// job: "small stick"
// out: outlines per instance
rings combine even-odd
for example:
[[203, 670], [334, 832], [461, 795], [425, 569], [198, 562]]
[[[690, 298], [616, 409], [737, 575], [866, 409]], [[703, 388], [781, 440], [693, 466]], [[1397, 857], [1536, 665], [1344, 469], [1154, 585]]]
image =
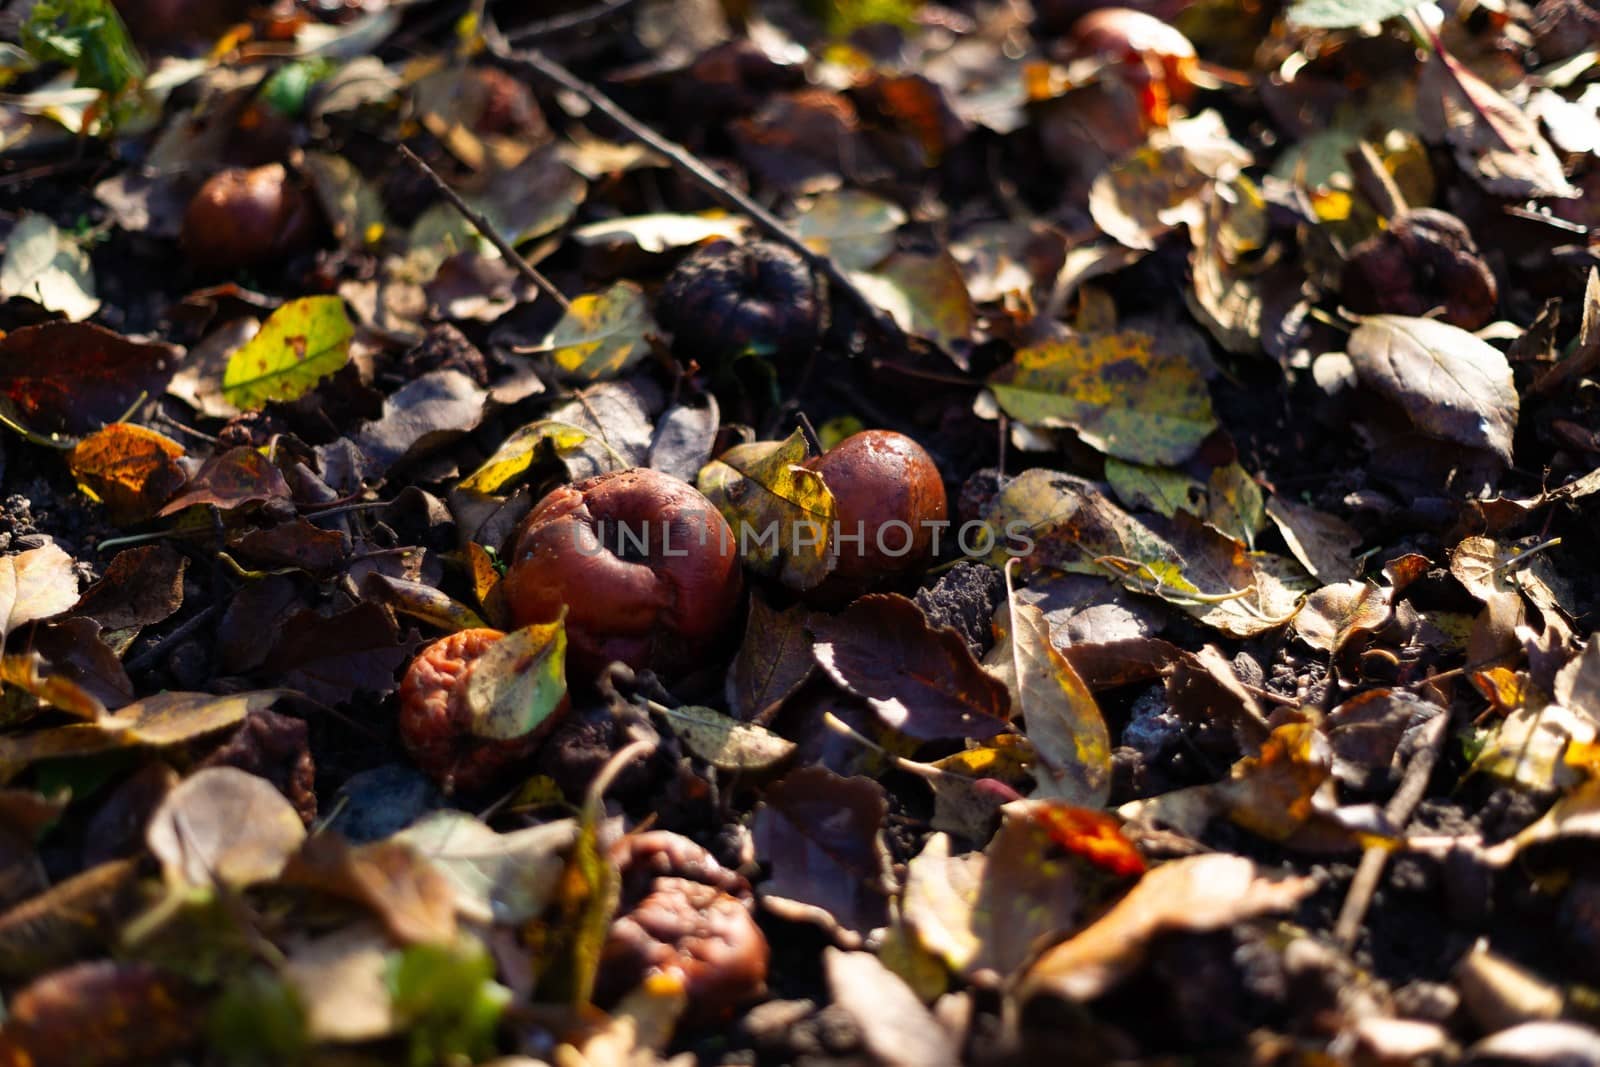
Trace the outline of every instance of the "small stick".
[[153, 666], [169, 652], [172, 648], [207, 622], [218, 610], [219, 605], [214, 603], [205, 607], [162, 637], [158, 639], [148, 648], [125, 664], [125, 669], [130, 672], [137, 671]]
[[[1448, 710], [1441, 710], [1428, 725], [1423, 745], [1413, 756], [1400, 785], [1385, 808], [1384, 814], [1391, 823], [1403, 828], [1420, 802], [1444, 747], [1450, 716]], [[1371, 846], [1364, 851], [1335, 926], [1335, 941], [1348, 951], [1353, 947], [1387, 861], [1389, 850], [1381, 846]]]
[[1350, 165], [1356, 186], [1381, 217], [1391, 220], [1407, 210], [1408, 206], [1402, 193], [1371, 144], [1364, 140], [1345, 153], [1346, 160]]
[[637, 0], [601, 0], [588, 7], [528, 24], [506, 35], [510, 42], [522, 43], [575, 30], [604, 20], [609, 17], [622, 13], [634, 4]]
[[501, 60], [529, 68], [548, 81], [585, 99], [595, 110], [611, 119], [635, 140], [658, 152], [715, 198], [748, 216], [767, 237], [799, 254], [811, 268], [826, 277], [830, 285], [856, 305], [883, 334], [905, 345], [906, 335], [886, 312], [874, 305], [832, 260], [808, 248], [779, 218], [722, 178], [718, 173], [684, 147], [662, 136], [620, 107], [596, 87], [580, 79], [565, 67], [536, 49], [511, 50], [502, 35], [486, 26], [483, 34], [490, 52]]
[[494, 245], [519, 274], [559, 304], [564, 311], [570, 309], [570, 301], [556, 288], [552, 282], [530, 264], [505, 238], [501, 236], [483, 215], [472, 208], [455, 192], [433, 168], [404, 145], [397, 145], [397, 150], [405, 161], [433, 184], [440, 193], [484, 238]]

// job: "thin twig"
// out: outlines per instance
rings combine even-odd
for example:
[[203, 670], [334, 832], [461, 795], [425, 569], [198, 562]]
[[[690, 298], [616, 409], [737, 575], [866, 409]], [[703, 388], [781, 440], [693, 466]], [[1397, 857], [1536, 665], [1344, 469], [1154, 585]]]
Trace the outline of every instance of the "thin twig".
[[511, 50], [503, 35], [486, 26], [483, 34], [490, 52], [503, 61], [527, 68], [548, 81], [585, 99], [595, 110], [609, 118], [635, 140], [656, 151], [715, 198], [747, 216], [770, 239], [791, 249], [828, 280], [830, 287], [856, 305], [883, 335], [903, 345], [906, 335], [887, 313], [876, 306], [830, 258], [810, 249], [774, 214], [732, 185], [688, 149], [662, 136], [619, 106], [597, 88], [581, 79], [537, 49]]
[[405, 161], [433, 184], [440, 193], [484, 238], [494, 245], [517, 272], [542, 292], [552, 298], [565, 310], [570, 309], [570, 301], [556, 288], [552, 282], [530, 264], [493, 226], [484, 216], [465, 202], [432, 167], [404, 145], [398, 145], [397, 150]]
[[588, 7], [525, 25], [505, 35], [509, 42], [518, 44], [586, 27], [622, 13], [635, 4], [638, 0], [602, 0]]
[[217, 612], [219, 605], [214, 603], [205, 607], [165, 635], [159, 638], [148, 648], [125, 664], [125, 669], [130, 672], [138, 671], [153, 666], [177, 644], [201, 627]]
[[[1442, 710], [1424, 727], [1428, 732], [1422, 740], [1422, 745], [1413, 755], [1400, 785], [1384, 809], [1386, 820], [1402, 829], [1409, 821], [1421, 799], [1441, 755], [1448, 732], [1450, 716], [1448, 710]], [[1371, 846], [1364, 851], [1335, 926], [1334, 935], [1336, 941], [1347, 950], [1354, 946], [1385, 866], [1390, 850], [1382, 846]]]

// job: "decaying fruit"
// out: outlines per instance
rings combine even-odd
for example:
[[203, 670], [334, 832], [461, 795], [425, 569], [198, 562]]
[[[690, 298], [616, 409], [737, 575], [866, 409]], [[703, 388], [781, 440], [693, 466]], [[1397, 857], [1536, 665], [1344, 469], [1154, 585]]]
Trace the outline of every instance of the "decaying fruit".
[[717, 648], [739, 608], [743, 586], [736, 540], [726, 521], [703, 495], [685, 482], [653, 469], [637, 468], [603, 474], [550, 492], [520, 526], [503, 585], [506, 606], [517, 626], [554, 621], [566, 610], [569, 680], [593, 679], [612, 660], [675, 677], [702, 665]]
[[868, 430], [850, 436], [805, 464], [820, 474], [835, 499], [838, 536], [832, 546], [837, 556], [832, 578], [851, 583], [869, 582], [923, 569], [933, 557], [935, 536], [947, 518], [947, 498], [941, 475], [928, 453], [913, 439], [894, 431]]
[[1442, 308], [1445, 322], [1473, 331], [1493, 319], [1498, 297], [1497, 280], [1482, 259], [1467, 227], [1455, 215], [1427, 208], [1403, 211], [1391, 221], [1389, 228], [1352, 248], [1343, 271], [1341, 294], [1344, 305], [1356, 312], [1421, 316]]
[[453, 633], [423, 648], [411, 663], [399, 688], [399, 724], [402, 740], [416, 764], [447, 791], [478, 791], [498, 782], [516, 764], [529, 757], [568, 707], [565, 701], [532, 732], [514, 739], [483, 738], [471, 733], [468, 681], [475, 664], [504, 634], [496, 629], [476, 628]]
[[771, 242], [757, 241], [739, 244], [719, 239], [700, 248], [683, 260], [667, 279], [656, 306], [657, 321], [673, 334], [673, 347], [680, 357], [714, 367], [748, 352], [788, 359], [804, 356], [816, 347], [825, 329], [825, 301], [807, 261], [791, 249]]
[[320, 220], [313, 201], [282, 164], [275, 163], [247, 170], [234, 168], [221, 171], [206, 181], [189, 204], [182, 222], [181, 244], [190, 261], [201, 268], [225, 270], [265, 264], [308, 248], [316, 238]]
[[764, 935], [751, 916], [750, 889], [744, 878], [722, 867], [705, 849], [678, 834], [658, 830], [623, 839], [618, 857], [623, 877], [623, 901], [602, 951], [598, 986], [602, 999], [619, 998], [654, 972], [680, 979], [688, 999], [688, 1018], [703, 1023], [727, 1017], [739, 1005], [763, 994], [770, 951]]

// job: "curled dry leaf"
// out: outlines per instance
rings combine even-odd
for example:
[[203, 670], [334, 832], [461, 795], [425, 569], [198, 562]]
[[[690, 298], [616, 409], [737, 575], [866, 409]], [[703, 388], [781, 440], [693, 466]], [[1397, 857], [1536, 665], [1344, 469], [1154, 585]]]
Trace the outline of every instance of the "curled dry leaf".
[[1024, 730], [1038, 757], [1032, 772], [1037, 783], [1035, 795], [1060, 799], [1087, 807], [1103, 807], [1109, 797], [1111, 773], [1111, 738], [1095, 697], [1064, 655], [1052, 645], [1050, 627], [1039, 607], [1017, 602], [1013, 591], [995, 616], [996, 644], [984, 661], [991, 671], [1007, 683], [1014, 708], [1023, 716]]
[[983, 741], [1005, 730], [1010, 714], [1010, 697], [1005, 684], [982, 669], [958, 633], [947, 628], [933, 629], [916, 603], [897, 594], [871, 594], [858, 599], [838, 617], [818, 625], [819, 638], [812, 649], [816, 662], [839, 686], [867, 700], [885, 724], [917, 740], [965, 738]]
[[1309, 595], [1293, 621], [1296, 634], [1313, 647], [1325, 652], [1338, 653], [1352, 638], [1374, 632], [1387, 624], [1392, 615], [1392, 590], [1361, 581], [1346, 581], [1323, 587]]
[[77, 576], [73, 559], [58, 546], [50, 544], [0, 558], [0, 639], [25, 623], [54, 616], [70, 609], [78, 600]]
[[1175, 860], [1149, 871], [1110, 911], [1073, 938], [1045, 952], [1023, 977], [1020, 994], [1024, 999], [1043, 994], [1084, 1002], [1108, 991], [1138, 968], [1151, 941], [1160, 934], [1177, 931], [1200, 932], [1224, 928], [1253, 917], [1291, 909], [1314, 889], [1315, 879], [1294, 877], [1275, 880], [1261, 874], [1254, 863], [1238, 855], [1212, 854]]

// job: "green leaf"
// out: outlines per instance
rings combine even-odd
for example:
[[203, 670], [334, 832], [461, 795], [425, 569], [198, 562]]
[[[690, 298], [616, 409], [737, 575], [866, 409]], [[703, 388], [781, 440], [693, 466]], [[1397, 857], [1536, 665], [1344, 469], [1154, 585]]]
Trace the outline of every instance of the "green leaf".
[[257, 334], [230, 357], [223, 376], [223, 399], [242, 410], [256, 410], [273, 401], [292, 401], [312, 390], [322, 379], [338, 371], [348, 362], [350, 343], [354, 330], [341, 298], [334, 296], [313, 296], [290, 301], [276, 310]]
[[1289, 21], [1300, 26], [1335, 29], [1358, 26], [1370, 22], [1379, 22], [1403, 14], [1416, 6], [1415, 0], [1300, 0], [1289, 9]]
[[94, 88], [115, 96], [145, 77], [145, 66], [116, 10], [108, 0], [42, 0], [35, 4], [22, 28], [21, 41], [28, 53], [41, 61], [66, 63], [74, 68], [77, 86]]
[[405, 1027], [410, 1044], [410, 1063], [419, 1067], [453, 1061], [478, 1062], [493, 1055], [495, 1027], [511, 997], [510, 990], [493, 981], [494, 962], [481, 943], [465, 936], [452, 945], [413, 945], [389, 958], [388, 979], [395, 1016]]
[[475, 736], [493, 739], [515, 739], [529, 734], [564, 704], [567, 698], [565, 671], [566, 632], [562, 621], [545, 624], [535, 624], [510, 633], [490, 647], [475, 663], [467, 679], [467, 702], [470, 730]]

